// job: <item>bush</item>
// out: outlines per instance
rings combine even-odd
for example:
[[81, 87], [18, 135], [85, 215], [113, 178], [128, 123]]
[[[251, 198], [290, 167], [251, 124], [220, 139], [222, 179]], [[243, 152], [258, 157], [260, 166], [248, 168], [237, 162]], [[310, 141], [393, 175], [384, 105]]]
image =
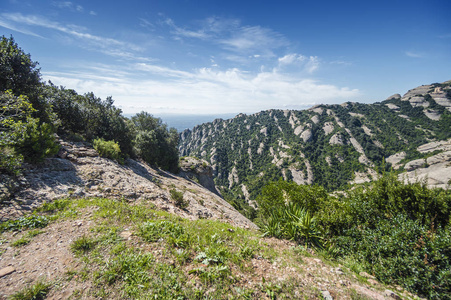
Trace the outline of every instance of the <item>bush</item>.
[[19, 138], [20, 140], [15, 147], [16, 151], [21, 154], [26, 162], [34, 163], [43, 161], [47, 157], [54, 155], [58, 152], [60, 145], [55, 142], [54, 131], [53, 127], [51, 125], [44, 123], [40, 124], [38, 119], [31, 118], [27, 118], [27, 123], [25, 129]]
[[352, 256], [365, 266], [366, 270], [385, 283], [395, 283], [403, 286], [411, 292], [424, 295], [431, 299], [451, 298], [451, 275], [449, 259], [451, 255], [451, 237], [449, 231], [451, 200], [451, 192], [440, 189], [428, 189], [424, 183], [410, 183], [406, 184], [398, 180], [394, 174], [385, 174], [369, 186], [354, 189], [339, 201], [330, 199], [330, 205], [324, 206], [320, 214], [322, 224], [333, 237], [342, 256]]
[[46, 123], [40, 123], [39, 119], [31, 117], [34, 111], [27, 97], [23, 96], [14, 96], [10, 90], [0, 94], [0, 171], [4, 170], [9, 173], [18, 174], [20, 165], [24, 160], [32, 163], [41, 161], [46, 157], [56, 154], [60, 146], [55, 141], [53, 126]]
[[284, 238], [300, 242], [304, 242], [305, 246], [312, 245], [322, 249], [323, 234], [315, 216], [308, 212], [305, 208], [301, 208], [295, 203], [290, 202], [282, 206], [273, 208], [273, 210], [270, 217], [263, 222], [262, 230], [265, 236], [273, 236], [279, 238]]
[[296, 183], [279, 180], [279, 181], [270, 183], [265, 186], [257, 198], [260, 210], [260, 214], [264, 217], [270, 215], [273, 211], [275, 207], [281, 207], [289, 203], [296, 204], [299, 208], [304, 208], [311, 213], [315, 213], [322, 206], [324, 201], [328, 198], [328, 195], [324, 188], [319, 186], [297, 185]]
[[135, 151], [138, 156], [145, 160], [148, 164], [155, 165], [163, 169], [176, 173], [178, 170], [179, 159], [178, 152], [178, 143], [179, 137], [177, 131], [173, 128], [168, 129], [161, 119], [155, 118], [151, 115], [145, 112], [141, 112], [131, 118], [132, 123], [136, 132], [134, 140]]
[[337, 238], [337, 244], [343, 256], [351, 253], [365, 268], [368, 272], [375, 275], [378, 279], [387, 284], [400, 284], [410, 291], [424, 295], [431, 299], [449, 299], [451, 295], [450, 279], [451, 275], [451, 265], [449, 259], [451, 255], [451, 236], [448, 229], [435, 232], [423, 225], [417, 220], [412, 220], [401, 214], [389, 219], [381, 219], [374, 228], [362, 228], [354, 227], [341, 236]]
[[[424, 183], [403, 183], [393, 174], [384, 174], [379, 179], [365, 186], [357, 187], [338, 197], [327, 195], [319, 187], [297, 187], [293, 184], [281, 181], [268, 184], [263, 190], [258, 199], [261, 206], [260, 216], [263, 230], [267, 235], [299, 241], [304, 240], [324, 247], [327, 252], [328, 245], [336, 245], [332, 255], [356, 261], [368, 272], [373, 274], [381, 281], [387, 284], [399, 284], [411, 292], [425, 296], [430, 299], [451, 299], [451, 235], [450, 231], [451, 191], [439, 189], [428, 189]], [[315, 219], [305, 214], [310, 211], [315, 212]], [[328, 241], [323, 244], [323, 237], [328, 237]]]
[[185, 200], [184, 201], [183, 193], [178, 191], [175, 189], [171, 189], [170, 192], [171, 198], [175, 201], [175, 205], [180, 208], [183, 209], [187, 208], [189, 204], [189, 201]]
[[113, 140], [114, 141], [106, 141], [100, 138], [93, 140], [93, 143], [94, 149], [98, 151], [101, 157], [104, 157], [115, 160], [123, 164], [123, 160], [120, 154], [121, 152], [119, 145]]

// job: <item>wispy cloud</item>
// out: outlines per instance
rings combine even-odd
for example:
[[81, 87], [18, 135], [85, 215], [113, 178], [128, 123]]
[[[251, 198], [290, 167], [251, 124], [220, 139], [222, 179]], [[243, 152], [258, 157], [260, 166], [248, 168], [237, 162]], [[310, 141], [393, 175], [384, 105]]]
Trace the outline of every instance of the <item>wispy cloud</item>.
[[[58, 31], [58, 32], [67, 34], [69, 36], [87, 41], [92, 47], [90, 48], [112, 56], [118, 56], [124, 58], [140, 59], [128, 50], [132, 50], [138, 52], [143, 48], [132, 43], [126, 42], [111, 38], [94, 35], [84, 31], [88, 29], [74, 25], [65, 25], [58, 22], [52, 21], [44, 17], [35, 15], [25, 15], [18, 13], [4, 13], [0, 15], [0, 24], [5, 23], [4, 20], [23, 26], [37, 27], [41, 27]], [[37, 36], [30, 31], [23, 30], [19, 32], [25, 33], [29, 32], [32, 35]], [[14, 30], [14, 25], [9, 26], [3, 26], [13, 30]]]
[[151, 22], [148, 20], [144, 18], [139, 18], [141, 28], [142, 27], [148, 29], [152, 31], [156, 30], [155, 29], [155, 25]]
[[287, 46], [288, 42], [282, 35], [270, 29], [265, 28], [258, 26], [249, 26], [247, 27], [241, 27], [237, 30], [231, 33], [231, 37], [220, 39], [220, 43], [226, 46], [228, 49], [242, 53], [247, 53], [262, 49], [269, 50]]
[[[122, 40], [93, 33], [90, 29], [37, 15], [26, 15], [18, 13], [2, 13], [0, 17], [0, 25], [9, 28], [18, 28], [31, 35], [35, 32], [45, 36], [63, 36], [79, 47], [107, 54], [109, 58], [117, 58], [102, 66], [91, 62], [68, 65], [54, 70], [43, 71], [43, 79], [74, 89], [81, 93], [93, 91], [97, 95], [103, 97], [113, 95], [117, 105], [121, 107], [125, 113], [134, 113], [145, 110], [155, 114], [167, 113], [194, 114], [233, 113], [242, 112], [251, 113], [270, 108], [289, 108], [296, 109], [305, 108], [318, 103], [340, 102], [357, 99], [360, 94], [358, 90], [331, 85], [312, 79], [312, 74], [321, 67], [321, 59], [316, 56], [310, 56], [297, 53], [278, 54], [285, 51], [290, 42], [283, 35], [269, 28], [258, 26], [244, 26], [238, 19], [207, 18], [188, 25], [181, 26], [171, 19], [161, 15], [160, 23], [156, 20], [138, 19], [142, 32], [133, 32]], [[159, 51], [172, 50], [165, 47], [174, 45], [174, 38], [182, 40], [187, 43], [192, 42], [189, 51], [196, 55], [187, 54], [179, 61], [168, 60], [164, 53], [155, 60], [145, 57], [149, 52], [149, 43], [144, 42], [149, 30], [153, 31], [164, 30], [173, 40], [162, 34], [165, 45], [160, 45]], [[71, 2], [59, 2], [63, 10], [64, 5], [75, 8]], [[207, 54], [201, 51], [196, 52], [202, 42], [202, 48], [209, 49]], [[140, 44], [134, 44], [131, 40], [141, 40]], [[193, 62], [186, 63], [188, 56]]]
[[172, 28], [172, 29], [171, 33], [178, 37], [194, 38], [203, 39], [210, 37], [210, 35], [203, 29], [195, 30], [191, 30], [177, 26], [173, 20], [169, 18], [168, 18], [166, 19], [165, 19], [164, 23]]
[[84, 10], [84, 8], [80, 5], [72, 3], [74, 2], [66, 1], [57, 1], [53, 2], [53, 5], [61, 9], [68, 9], [72, 11], [81, 12], [85, 11]]
[[42, 36], [34, 32], [24, 28], [22, 28], [19, 26], [14, 25], [9, 22], [0, 16], [0, 27], [2, 27], [21, 33], [27, 35], [43, 38]]
[[318, 69], [319, 65], [319, 60], [317, 56], [312, 56], [308, 57], [300, 54], [292, 53], [279, 58], [278, 59], [278, 65], [277, 69], [283, 69], [287, 67], [293, 67], [298, 68], [298, 72], [304, 70], [309, 73], [312, 73]]
[[406, 50], [405, 55], [412, 58], [424, 58], [424, 54], [416, 52], [411, 51], [407, 51]]
[[239, 20], [235, 19], [227, 19], [215, 17], [210, 17], [203, 20], [196, 22], [194, 26], [190, 27], [184, 27], [178, 26], [171, 18], [165, 18], [162, 23], [170, 27], [172, 35], [178, 39], [182, 39], [186, 38], [203, 40], [219, 46], [224, 50], [233, 52], [237, 55], [249, 55], [259, 51], [259, 57], [274, 57], [273, 50], [289, 45], [288, 40], [281, 34], [271, 29], [258, 26], [243, 26]]

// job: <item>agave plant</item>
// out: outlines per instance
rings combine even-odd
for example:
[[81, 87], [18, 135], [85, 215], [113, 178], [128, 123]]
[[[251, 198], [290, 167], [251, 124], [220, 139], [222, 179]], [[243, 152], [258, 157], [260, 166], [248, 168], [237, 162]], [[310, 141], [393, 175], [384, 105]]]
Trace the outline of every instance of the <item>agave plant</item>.
[[278, 217], [274, 215], [270, 216], [262, 227], [263, 236], [270, 236], [278, 238], [283, 238], [283, 227]]
[[302, 239], [305, 241], [305, 246], [307, 247], [309, 243], [310, 243], [322, 249], [322, 243], [323, 235], [318, 223], [316, 217], [311, 215], [306, 209], [303, 208], [293, 211], [297, 214], [290, 213], [293, 220], [292, 225], [296, 230], [295, 240]]

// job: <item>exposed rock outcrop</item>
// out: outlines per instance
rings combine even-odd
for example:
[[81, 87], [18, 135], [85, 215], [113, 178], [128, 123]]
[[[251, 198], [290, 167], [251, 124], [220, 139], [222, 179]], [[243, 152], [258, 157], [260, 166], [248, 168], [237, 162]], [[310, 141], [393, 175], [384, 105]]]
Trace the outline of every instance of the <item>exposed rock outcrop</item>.
[[193, 180], [201, 185], [210, 191], [220, 196], [221, 196], [214, 183], [213, 178], [214, 178], [213, 173], [213, 169], [206, 161], [192, 157], [185, 157], [180, 160], [180, 170], [179, 175], [184, 178], [188, 179]]
[[[0, 221], [18, 217], [44, 203], [63, 197], [106, 197], [116, 199], [124, 199], [131, 202], [138, 201], [147, 201], [152, 203], [160, 209], [168, 211], [188, 219], [206, 218], [219, 219], [234, 225], [242, 227], [257, 228], [254, 224], [235, 210], [230, 204], [216, 194], [207, 190], [201, 185], [165, 171], [153, 169], [146, 164], [132, 159], [127, 159], [122, 166], [114, 161], [94, 155], [95, 150], [87, 144], [68, 143], [62, 142], [62, 150], [58, 157], [46, 159], [43, 163], [36, 165], [26, 165], [22, 180], [16, 184], [20, 185], [0, 205]], [[172, 200], [169, 191], [171, 189], [176, 189], [183, 192], [184, 199], [190, 203], [186, 209], [179, 209]], [[211, 168], [205, 168], [206, 176], [210, 176]]]

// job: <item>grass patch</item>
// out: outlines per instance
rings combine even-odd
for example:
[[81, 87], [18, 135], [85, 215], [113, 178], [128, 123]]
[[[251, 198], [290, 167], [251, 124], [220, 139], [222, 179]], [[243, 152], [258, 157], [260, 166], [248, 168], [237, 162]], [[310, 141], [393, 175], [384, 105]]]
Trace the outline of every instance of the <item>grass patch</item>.
[[26, 217], [22, 217], [16, 220], [11, 220], [4, 222], [0, 225], [0, 234], [1, 232], [10, 231], [21, 231], [27, 229], [39, 228], [43, 228], [47, 226], [50, 221], [47, 217], [43, 216], [39, 216], [34, 214], [31, 215]]
[[38, 230], [32, 230], [30, 231], [20, 238], [11, 243], [11, 246], [16, 247], [20, 247], [29, 244], [34, 236], [36, 236], [44, 232], [45, 231], [40, 230], [36, 229]]
[[73, 242], [70, 246], [72, 252], [76, 254], [80, 254], [88, 252], [92, 250], [96, 246], [97, 242], [97, 241], [85, 236], [82, 236]]
[[[54, 214], [52, 218], [68, 218], [90, 211], [92, 220], [95, 224], [91, 229], [91, 234], [77, 239], [71, 244], [71, 248], [81, 265], [76, 274], [67, 274], [68, 278], [74, 277], [79, 281], [90, 281], [93, 287], [86, 296], [108, 298], [151, 299], [294, 299], [316, 295], [317, 291], [300, 283], [293, 272], [293, 277], [287, 276], [282, 280], [268, 277], [263, 282], [260, 273], [256, 273], [255, 264], [259, 265], [276, 264], [279, 268], [302, 272], [302, 257], [309, 254], [305, 246], [287, 247], [279, 248], [280, 244], [275, 240], [262, 239], [260, 232], [237, 228], [222, 222], [205, 219], [190, 221], [163, 211], [154, 210], [145, 203], [131, 204], [125, 201], [100, 198], [84, 198], [56, 201], [41, 208], [41, 212]], [[132, 232], [131, 239], [125, 239], [119, 234], [124, 231]]]
[[42, 282], [44, 281], [40, 281], [35, 284], [13, 294], [9, 299], [14, 300], [38, 300], [45, 299], [50, 290], [51, 286], [51, 284], [47, 283]]

